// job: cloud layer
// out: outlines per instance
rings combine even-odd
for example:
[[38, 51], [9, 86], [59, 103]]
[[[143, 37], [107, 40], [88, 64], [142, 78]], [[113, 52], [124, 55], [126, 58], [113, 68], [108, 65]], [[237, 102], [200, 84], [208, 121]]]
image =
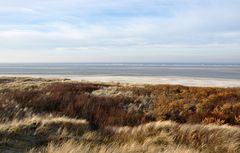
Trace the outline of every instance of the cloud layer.
[[171, 0], [123, 0], [119, 1], [107, 0], [43, 0], [39, 1], [25, 0], [9, 0], [0, 2], [0, 62], [236, 62], [240, 61], [240, 1], [236, 0]]

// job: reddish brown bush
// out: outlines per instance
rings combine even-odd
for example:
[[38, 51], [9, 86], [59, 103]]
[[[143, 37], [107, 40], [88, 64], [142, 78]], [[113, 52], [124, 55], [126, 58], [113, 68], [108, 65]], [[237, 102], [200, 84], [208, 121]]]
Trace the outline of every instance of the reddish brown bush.
[[[240, 125], [240, 88], [202, 88], [164, 85], [141, 87], [121, 87], [121, 90], [131, 91], [134, 96], [125, 96], [120, 94], [119, 96], [109, 96], [105, 97], [101, 96], [94, 96], [91, 92], [107, 86], [105, 85], [87, 83], [52, 83], [42, 88], [33, 87], [20, 90], [21, 89], [2, 89], [0, 92], [0, 117], [4, 116], [13, 119], [16, 115], [20, 117], [26, 115], [26, 109], [33, 111], [33, 114], [44, 114], [49, 113], [59, 115], [66, 115], [72, 117], [87, 119], [90, 123], [95, 128], [113, 125], [126, 125], [133, 126], [156, 119], [165, 120], [173, 120], [182, 123], [225, 123], [235, 125]], [[138, 97], [143, 97], [147, 95], [151, 97], [150, 95], [155, 95], [154, 106], [150, 108], [144, 113], [140, 111], [130, 111], [124, 106], [130, 106], [127, 104], [136, 104]], [[20, 113], [16, 113], [15, 110], [21, 110]], [[152, 100], [144, 102], [148, 103], [152, 103]], [[152, 114], [147, 116], [145, 113]]]
[[154, 112], [157, 118], [160, 119], [168, 120], [168, 119], [176, 121], [182, 123], [188, 122], [189, 123], [211, 123], [215, 121], [219, 123], [220, 121], [228, 124], [239, 125], [239, 123], [236, 119], [236, 116], [240, 115], [240, 88], [198, 88], [194, 87], [172, 86], [155, 86], [149, 88], [155, 93], [156, 97], [154, 105], [156, 106]]
[[113, 125], [117, 126], [118, 125], [126, 125], [131, 126], [138, 125], [147, 121], [147, 119], [143, 113], [129, 113], [121, 107], [120, 108], [120, 104], [124, 103], [128, 103], [131, 102], [131, 99], [120, 96], [116, 97], [97, 97], [84, 94], [77, 96], [74, 102], [69, 104], [65, 110], [64, 109], [65, 114], [67, 114], [73, 116], [80, 116], [89, 120], [93, 127], [101, 127]]
[[10, 90], [5, 93], [5, 97], [12, 100], [18, 105], [22, 108], [32, 108], [33, 112], [42, 114], [49, 113], [61, 115], [65, 115], [78, 118], [84, 118], [88, 120], [92, 126], [92, 127], [97, 128], [112, 125], [118, 126], [122, 125], [126, 125], [133, 126], [138, 125], [152, 119], [147, 117], [144, 113], [138, 112], [134, 113], [130, 113], [125, 110], [121, 106], [129, 103], [134, 101], [134, 99], [126, 97], [121, 96], [113, 97], [100, 97], [89, 94], [95, 90], [99, 89], [103, 87], [96, 84], [67, 83], [54, 83], [42, 89], [26, 90], [21, 91], [19, 90]]

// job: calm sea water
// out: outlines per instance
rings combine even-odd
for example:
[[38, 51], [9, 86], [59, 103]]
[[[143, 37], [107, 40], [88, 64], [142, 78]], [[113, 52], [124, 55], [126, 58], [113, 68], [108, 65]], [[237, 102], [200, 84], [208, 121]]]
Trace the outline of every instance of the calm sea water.
[[87, 76], [91, 75], [122, 76], [169, 76], [192, 77], [216, 78], [233, 79], [240, 79], [240, 64], [186, 64], [172, 63], [170, 64], [162, 63], [104, 63], [58, 63], [52, 64], [48, 63], [22, 64], [0, 64], [0, 74], [3, 75], [55, 75], [87, 75]]

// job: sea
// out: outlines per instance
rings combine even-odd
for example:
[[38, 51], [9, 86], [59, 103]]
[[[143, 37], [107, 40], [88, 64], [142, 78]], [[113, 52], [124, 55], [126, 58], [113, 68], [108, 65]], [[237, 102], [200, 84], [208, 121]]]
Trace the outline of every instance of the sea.
[[240, 64], [233, 63], [229, 64], [217, 63], [0, 63], [0, 75], [46, 75], [69, 76], [144, 76], [165, 77], [169, 76], [174, 77], [191, 77], [210, 78], [233, 79], [240, 79]]

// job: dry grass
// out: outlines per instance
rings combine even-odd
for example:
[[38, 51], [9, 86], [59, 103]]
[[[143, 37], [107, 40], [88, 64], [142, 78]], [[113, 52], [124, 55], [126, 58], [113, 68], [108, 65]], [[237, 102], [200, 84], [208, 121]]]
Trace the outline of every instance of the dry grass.
[[77, 143], [73, 141], [70, 140], [61, 144], [50, 144], [45, 148], [44, 148], [37, 150], [32, 149], [34, 150], [29, 151], [29, 153], [157, 153], [155, 152], [162, 153], [199, 153], [198, 151], [184, 147], [166, 147], [165, 149], [161, 149], [161, 148], [156, 146], [151, 148], [147, 148], [141, 145], [137, 144], [128, 144], [120, 146], [113, 143], [112, 144], [95, 146], [91, 144], [87, 144]]
[[191, 147], [196, 148], [199, 150], [206, 150], [209, 152], [214, 152], [231, 153], [240, 152], [240, 128], [238, 127], [233, 127], [225, 125], [221, 126], [213, 125], [186, 125], [184, 124], [178, 127], [179, 128], [174, 129], [173, 133], [174, 141], [179, 144], [183, 144]]
[[77, 152], [84, 153], [92, 152], [107, 153], [137, 153], [141, 152], [150, 153], [160, 152], [167, 153], [173, 152], [180, 153], [236, 153], [240, 152], [240, 109], [240, 88], [204, 88], [162, 85], [156, 86], [127, 86], [103, 84], [82, 83], [63, 80], [53, 80], [22, 78], [0, 78], [0, 152], [22, 153], [27, 152], [35, 153], [39, 152], [47, 153], [60, 152], [73, 153]]
[[7, 152], [7, 151], [19, 153], [20, 152], [24, 152], [31, 148], [46, 145], [50, 142], [55, 142], [69, 139], [69, 137], [74, 138], [80, 138], [85, 132], [89, 130], [88, 123], [84, 120], [79, 120], [71, 119], [63, 117], [49, 117], [33, 117], [20, 120], [15, 120], [11, 122], [3, 124], [0, 124], [0, 152]]
[[68, 153], [73, 152], [79, 152], [83, 153], [92, 152], [107, 153], [122, 152], [130, 152], [134, 153], [141, 152], [150, 153], [159, 152], [177, 152], [175, 153], [188, 152], [190, 153], [195, 152], [239, 153], [240, 149], [240, 128], [225, 125], [221, 126], [213, 125], [198, 125], [180, 124], [169, 121], [161, 121], [153, 122], [135, 127], [108, 127], [96, 131], [91, 130], [87, 122], [83, 120], [79, 120], [62, 117], [39, 117], [27, 118], [19, 121], [15, 120], [5, 124], [0, 124], [0, 152], [23, 152], [30, 150], [29, 152], [34, 153], [40, 152], [43, 153], [64, 152]]
[[183, 146], [187, 146], [191, 148], [197, 149], [201, 151], [208, 152], [220, 152], [224, 153], [227, 152], [231, 153], [236, 152], [240, 152], [240, 128], [236, 126], [234, 127], [225, 125], [221, 126], [213, 125], [200, 125], [180, 124], [168, 121], [159, 121], [150, 123], [140, 126], [132, 128], [127, 127], [123, 128], [115, 128], [116, 133], [114, 137], [119, 139], [120, 138], [124, 140], [124, 142], [137, 142], [143, 145], [161, 144], [169, 145], [170, 144], [175, 144]]
[[83, 139], [89, 141], [81, 141], [71, 140], [65, 141], [61, 143], [50, 143], [45, 147], [37, 149], [32, 149], [30, 152], [34, 153], [39, 152], [49, 153], [58, 152], [76, 152], [85, 153], [89, 152], [110, 153], [118, 153], [129, 152], [133, 153], [142, 152], [147, 153], [164, 152], [173, 152], [180, 153], [187, 152], [191, 153], [195, 152], [210, 153], [238, 153], [240, 150], [240, 128], [238, 127], [223, 126], [209, 125], [206, 126], [202, 125], [198, 125], [178, 124], [173, 122], [167, 121], [159, 121], [150, 123], [136, 127], [110, 127], [103, 130], [96, 132], [100, 134], [84, 134]]

